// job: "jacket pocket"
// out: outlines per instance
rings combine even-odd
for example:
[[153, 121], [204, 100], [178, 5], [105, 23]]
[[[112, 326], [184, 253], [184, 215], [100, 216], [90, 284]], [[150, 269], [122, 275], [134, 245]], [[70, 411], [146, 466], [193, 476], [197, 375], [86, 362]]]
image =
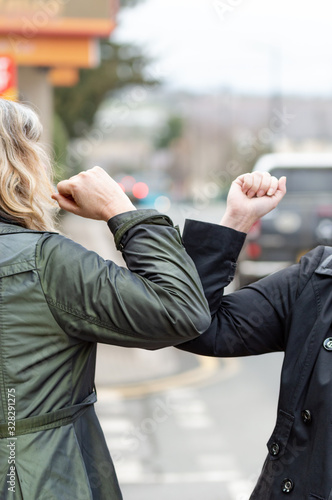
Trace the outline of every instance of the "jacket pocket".
[[93, 497], [86, 469], [72, 423], [58, 428], [22, 435], [17, 438], [16, 466], [24, 499], [53, 500], [92, 500]]

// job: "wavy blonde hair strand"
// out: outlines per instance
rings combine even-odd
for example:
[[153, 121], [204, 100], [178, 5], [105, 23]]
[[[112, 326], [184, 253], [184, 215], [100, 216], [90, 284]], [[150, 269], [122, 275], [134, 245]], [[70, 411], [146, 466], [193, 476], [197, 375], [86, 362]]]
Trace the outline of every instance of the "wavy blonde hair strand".
[[51, 195], [54, 191], [53, 182], [53, 172], [49, 156], [38, 142], [42, 132], [42, 126], [38, 117], [34, 111], [27, 106], [14, 102], [0, 99], [0, 210], [13, 221], [28, 229], [44, 231], [56, 231], [55, 217], [58, 210], [56, 203], [52, 200]]

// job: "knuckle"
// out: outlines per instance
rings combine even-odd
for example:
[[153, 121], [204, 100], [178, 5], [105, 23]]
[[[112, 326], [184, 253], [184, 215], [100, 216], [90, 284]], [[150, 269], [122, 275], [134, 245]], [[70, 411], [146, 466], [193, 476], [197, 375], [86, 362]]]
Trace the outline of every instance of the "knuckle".
[[94, 166], [90, 171], [95, 175], [99, 174], [103, 172], [103, 169], [102, 168], [98, 166]]

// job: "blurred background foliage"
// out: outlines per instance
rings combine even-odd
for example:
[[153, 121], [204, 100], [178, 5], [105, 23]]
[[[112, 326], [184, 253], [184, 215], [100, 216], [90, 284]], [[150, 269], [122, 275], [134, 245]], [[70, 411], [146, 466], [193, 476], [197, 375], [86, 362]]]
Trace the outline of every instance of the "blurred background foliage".
[[177, 115], [172, 115], [168, 118], [167, 122], [160, 132], [160, 134], [156, 137], [155, 141], [155, 145], [156, 149], [166, 149], [170, 147], [174, 141], [180, 138], [183, 134], [184, 122], [182, 117]]
[[[79, 81], [74, 87], [57, 87], [54, 91], [54, 117], [53, 130], [54, 156], [56, 180], [73, 173], [67, 166], [66, 157], [69, 141], [88, 133], [94, 121], [95, 116], [101, 103], [114, 92], [131, 85], [138, 85], [153, 86], [159, 83], [156, 79], [149, 77], [146, 71], [147, 66], [151, 61], [141, 52], [140, 48], [130, 44], [120, 44], [103, 38], [100, 42], [100, 54], [101, 62], [98, 67], [91, 69], [80, 69], [79, 74]], [[121, 0], [121, 8], [133, 7], [145, 0]]]
[[95, 114], [103, 100], [114, 90], [118, 90], [129, 85], [154, 85], [158, 82], [146, 76], [145, 70], [147, 65], [150, 61], [143, 55], [141, 54], [139, 49], [131, 45], [121, 45], [108, 40], [102, 40], [100, 45], [101, 57], [101, 63], [98, 67], [91, 69], [84, 69], [80, 70], [80, 78], [78, 83], [73, 87], [59, 87], [55, 89], [55, 112], [63, 124], [70, 138], [79, 137], [93, 124]]

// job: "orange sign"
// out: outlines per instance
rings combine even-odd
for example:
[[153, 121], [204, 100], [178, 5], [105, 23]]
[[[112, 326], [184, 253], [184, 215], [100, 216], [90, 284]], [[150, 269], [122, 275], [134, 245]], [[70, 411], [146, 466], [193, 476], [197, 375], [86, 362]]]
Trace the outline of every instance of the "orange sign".
[[115, 18], [119, 5], [118, 0], [0, 0], [0, 33], [5, 34], [18, 34], [27, 39], [43, 35], [83, 36], [108, 37], [115, 27]]
[[0, 56], [0, 97], [7, 99], [13, 100], [17, 100], [17, 72], [15, 63], [11, 57], [5, 56]]
[[57, 68], [50, 69], [48, 76], [48, 81], [54, 86], [69, 87], [73, 86], [78, 83], [79, 79], [79, 70], [75, 68]]
[[54, 37], [38, 37], [30, 40], [26, 40], [11, 34], [11, 36], [0, 36], [0, 53], [5, 53], [11, 55], [15, 60], [17, 65], [24, 66], [57, 67], [84, 68], [88, 68], [97, 66], [99, 62], [99, 56], [97, 40], [88, 38]]

